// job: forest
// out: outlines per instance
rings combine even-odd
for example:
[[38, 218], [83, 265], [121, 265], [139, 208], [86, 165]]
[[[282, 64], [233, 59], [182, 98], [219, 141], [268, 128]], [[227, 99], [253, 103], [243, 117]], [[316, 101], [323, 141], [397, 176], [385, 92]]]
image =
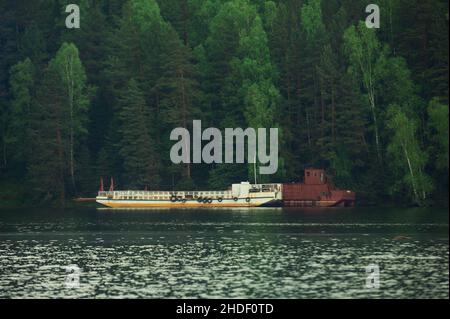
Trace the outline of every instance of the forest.
[[[324, 167], [336, 186], [355, 190], [359, 205], [448, 205], [449, 150], [448, 63], [448, 0], [169, 0], [0, 0], [0, 205], [63, 205], [77, 196], [95, 197], [101, 176], [107, 189], [113, 177], [116, 189], [224, 189], [234, 182], [252, 180], [253, 168], [248, 164], [173, 164], [170, 160], [170, 131], [176, 127], [190, 128], [194, 120], [201, 120], [204, 127], [279, 128], [279, 158], [277, 174], [257, 176], [260, 182], [287, 182], [301, 180], [306, 167]], [[380, 28], [367, 28], [365, 6], [374, 2], [380, 7]], [[66, 28], [66, 5], [76, 3], [80, 9], [80, 28]]]

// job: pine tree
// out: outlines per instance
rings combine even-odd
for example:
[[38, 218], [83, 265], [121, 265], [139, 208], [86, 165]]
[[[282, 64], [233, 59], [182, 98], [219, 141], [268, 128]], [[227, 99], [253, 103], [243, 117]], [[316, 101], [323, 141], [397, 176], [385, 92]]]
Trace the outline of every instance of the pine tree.
[[[286, 162], [286, 174], [288, 180], [295, 180], [302, 166], [298, 144], [301, 135], [299, 132], [303, 127], [299, 124], [297, 95], [295, 87], [297, 83], [296, 78], [300, 72], [297, 61], [298, 56], [296, 47], [298, 38], [295, 31], [299, 18], [297, 9], [291, 7], [292, 2], [287, 4], [283, 3], [278, 3], [271, 22], [267, 32], [269, 48], [270, 48], [271, 59], [278, 72], [278, 79], [276, 85], [281, 95], [279, 111], [284, 115], [280, 123], [283, 133], [283, 157]], [[268, 4], [267, 7], [272, 6]]]
[[62, 93], [64, 89], [58, 73], [51, 69], [47, 69], [43, 74], [43, 78], [37, 89], [36, 103], [31, 113], [30, 129], [31, 147], [32, 151], [30, 159], [27, 163], [27, 178], [30, 192], [28, 196], [33, 201], [42, 204], [56, 204], [59, 206], [64, 206], [66, 198], [66, 188], [65, 190], [67, 154], [66, 151], [69, 140], [67, 134], [64, 134], [67, 125], [66, 118], [66, 99]]
[[[257, 15], [256, 8], [246, 0], [233, 0], [223, 4], [217, 14], [211, 21], [209, 28], [209, 35], [205, 42], [207, 65], [204, 90], [206, 95], [206, 102], [209, 106], [213, 114], [212, 125], [222, 129], [229, 127], [246, 127], [247, 125], [244, 113], [244, 105], [243, 79], [239, 65], [243, 63], [244, 53], [239, 55], [241, 47], [240, 42], [243, 36], [248, 33], [254, 20]], [[246, 164], [227, 165], [223, 164], [211, 167], [209, 181], [216, 186], [228, 184], [237, 180], [245, 180], [248, 176], [248, 169]]]
[[[305, 166], [324, 167], [338, 186], [356, 189], [360, 202], [376, 204], [390, 192], [392, 201], [424, 204], [431, 198], [437, 203], [447, 197], [448, 185], [448, 0], [380, 0], [381, 29], [369, 29], [364, 25], [366, 0], [126, 0], [80, 0], [81, 29], [67, 29], [64, 24], [68, 0], [12, 1], [0, 1], [0, 184], [0, 189], [15, 186], [37, 202], [62, 204], [69, 196], [94, 193], [99, 177], [114, 177], [120, 188], [132, 187], [201, 188], [225, 188], [232, 182], [253, 178], [253, 164], [202, 164], [189, 166], [172, 164], [169, 157], [171, 144], [167, 134], [176, 126], [189, 127], [193, 119], [202, 119], [202, 127], [279, 127], [280, 157], [279, 173], [273, 181], [298, 180]], [[139, 166], [142, 159], [153, 166]], [[149, 145], [143, 150], [132, 143]], [[130, 90], [137, 100], [133, 99], [126, 96]], [[139, 112], [128, 109], [129, 104]]]
[[[255, 129], [260, 128], [279, 128], [278, 119], [280, 99], [280, 94], [275, 85], [277, 77], [277, 73], [275, 68], [270, 61], [270, 57], [267, 37], [262, 25], [260, 17], [256, 16], [247, 30], [243, 30], [240, 37], [238, 53], [238, 58], [232, 61], [232, 67], [235, 68], [240, 77], [241, 88], [236, 92], [241, 99], [241, 104], [244, 109], [244, 115], [247, 126]], [[248, 165], [249, 179], [254, 176], [254, 165]], [[272, 178], [269, 176], [260, 176], [261, 181], [267, 181]], [[284, 170], [281, 166], [280, 171]]]
[[145, 187], [156, 189], [160, 182], [158, 170], [159, 168], [159, 159], [155, 150], [154, 142], [150, 137], [148, 130], [148, 118], [147, 109], [144, 96], [137, 84], [136, 80], [132, 79], [128, 83], [127, 88], [123, 93], [119, 100], [120, 110], [120, 132], [122, 136], [120, 143], [120, 155], [123, 160], [123, 170], [122, 179], [125, 185], [132, 189], [142, 189]]
[[[122, 164], [115, 155], [120, 149], [120, 145], [116, 141], [122, 139], [117, 129], [121, 125], [120, 114], [121, 110], [120, 98], [125, 95], [128, 89], [129, 79], [134, 78], [140, 90], [144, 95], [146, 108], [144, 113], [155, 115], [147, 118], [148, 133], [153, 142], [155, 151], [159, 153], [163, 152], [160, 133], [163, 129], [164, 122], [160, 120], [160, 99], [157, 88], [158, 80], [163, 76], [162, 61], [167, 53], [166, 46], [166, 40], [170, 31], [170, 27], [161, 16], [158, 4], [154, 1], [136, 0], [129, 0], [123, 6], [122, 16], [117, 20], [117, 24], [109, 34], [106, 51], [108, 56], [105, 62], [105, 68], [103, 76], [106, 81], [105, 90], [102, 94], [102, 98], [108, 99], [108, 114], [104, 124], [103, 146], [99, 149], [97, 163], [99, 174], [103, 175], [107, 170], [108, 174], [118, 173], [123, 170]], [[101, 162], [108, 162], [107, 169], [101, 168]]]
[[428, 107], [429, 125], [429, 130], [430, 138], [433, 142], [435, 148], [434, 152], [436, 159], [436, 168], [440, 170], [446, 170], [448, 176], [449, 164], [449, 106], [441, 103], [437, 98], [431, 100]]
[[442, 0], [415, 0], [411, 1], [399, 0], [395, 13], [394, 26], [396, 32], [394, 35], [398, 54], [405, 57], [412, 72], [414, 81], [420, 85], [421, 89], [421, 94], [426, 100], [430, 100], [434, 97], [439, 97], [448, 103], [448, 59], [449, 55], [448, 38], [449, 33], [448, 18], [449, 2]]
[[10, 85], [13, 98], [11, 102], [11, 107], [7, 129], [6, 139], [7, 147], [7, 156], [10, 152], [10, 159], [17, 164], [25, 165], [29, 159], [31, 142], [30, 137], [30, 124], [32, 111], [35, 95], [35, 71], [33, 63], [28, 58], [23, 61], [18, 63], [11, 68]]
[[[189, 128], [194, 119], [202, 119], [199, 105], [201, 104], [202, 96], [200, 86], [197, 80], [198, 75], [191, 51], [180, 41], [176, 32], [172, 29], [169, 33], [166, 45], [166, 51], [167, 53], [161, 61], [163, 66], [164, 72], [162, 76], [157, 83], [156, 88], [159, 100], [159, 104], [161, 119], [170, 127], [180, 127]], [[186, 166], [185, 176], [189, 181], [192, 177], [191, 172], [191, 166], [189, 162]]]
[[237, 51], [239, 46], [240, 34], [244, 29], [248, 29], [256, 14], [256, 8], [249, 4], [248, 0], [233, 0], [223, 4], [217, 14], [211, 21], [209, 28], [209, 35], [205, 42], [204, 46], [206, 51], [208, 64], [206, 72], [204, 90], [207, 96], [207, 102], [214, 113], [215, 120], [212, 124], [216, 127], [236, 127], [244, 124], [244, 119], [240, 104], [242, 100], [236, 97], [236, 92], [239, 88], [239, 82], [236, 82], [237, 71], [231, 66], [231, 61], [237, 55]]

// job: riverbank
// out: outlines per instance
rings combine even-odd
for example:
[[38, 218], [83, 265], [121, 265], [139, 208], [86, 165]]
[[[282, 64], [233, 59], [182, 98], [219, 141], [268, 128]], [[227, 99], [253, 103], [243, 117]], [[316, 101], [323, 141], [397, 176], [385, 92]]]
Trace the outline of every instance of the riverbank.
[[[25, 189], [22, 184], [2, 182], [4, 183], [0, 183], [0, 208], [4, 209], [11, 208], [27, 208], [40, 207], [57, 208], [62, 206], [55, 203], [44, 203], [34, 202], [28, 199]], [[368, 200], [364, 194], [359, 194], [357, 191], [356, 200], [356, 206], [361, 207], [381, 207], [390, 208], [401, 207], [405, 208], [410, 207], [417, 207], [409, 203], [400, 202], [393, 200], [382, 200], [376, 201], [372, 199]], [[64, 208], [93, 207], [101, 207], [100, 205], [94, 202], [76, 202], [73, 197], [65, 200], [64, 204]], [[443, 196], [438, 196], [438, 199], [432, 200], [428, 202], [426, 207], [443, 208], [449, 208], [449, 198], [447, 193], [441, 195]]]

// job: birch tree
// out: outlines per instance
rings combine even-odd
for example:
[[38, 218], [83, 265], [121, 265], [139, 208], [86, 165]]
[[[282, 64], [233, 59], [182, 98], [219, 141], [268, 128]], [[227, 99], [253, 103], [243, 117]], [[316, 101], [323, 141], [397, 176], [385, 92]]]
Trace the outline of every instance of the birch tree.
[[69, 143], [68, 150], [69, 156], [68, 160], [69, 164], [69, 173], [73, 189], [76, 191], [75, 162], [75, 155], [76, 147], [87, 133], [86, 125], [87, 119], [87, 112], [89, 104], [89, 99], [90, 93], [87, 84], [87, 80], [84, 68], [79, 57], [79, 53], [77, 47], [71, 43], [63, 43], [56, 55], [49, 63], [49, 69], [57, 73], [64, 88], [64, 96], [67, 106], [68, 115], [69, 120], [67, 124], [69, 137]]
[[388, 155], [392, 158], [392, 167], [397, 169], [398, 175], [401, 179], [395, 186], [400, 186], [405, 185], [412, 193], [414, 202], [422, 206], [427, 197], [431, 192], [433, 188], [432, 182], [429, 177], [425, 172], [425, 166], [428, 160], [428, 156], [421, 148], [418, 140], [416, 136], [417, 129], [417, 125], [415, 120], [407, 117], [406, 115], [398, 105], [391, 105], [388, 110], [388, 118], [387, 127], [392, 131], [392, 138], [387, 148]]
[[349, 59], [350, 65], [349, 71], [357, 73], [367, 96], [373, 126], [377, 156], [380, 163], [382, 158], [381, 151], [378, 117], [377, 92], [377, 87], [382, 78], [386, 66], [387, 54], [387, 48], [382, 46], [378, 40], [375, 31], [366, 27], [364, 22], [360, 22], [357, 27], [352, 26], [347, 29], [344, 34], [344, 45]]

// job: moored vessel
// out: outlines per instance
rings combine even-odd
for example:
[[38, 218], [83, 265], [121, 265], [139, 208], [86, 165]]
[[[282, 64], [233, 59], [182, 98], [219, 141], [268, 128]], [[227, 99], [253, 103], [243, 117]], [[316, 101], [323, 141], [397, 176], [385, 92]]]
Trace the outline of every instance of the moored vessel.
[[282, 186], [282, 192], [283, 206], [288, 207], [351, 207], [355, 206], [356, 198], [355, 192], [350, 190], [344, 190], [336, 188], [332, 182], [331, 178], [327, 176], [323, 169], [311, 168], [305, 168], [304, 182], [290, 183], [284, 183]]
[[177, 208], [200, 207], [249, 207], [272, 206], [281, 206], [281, 184], [251, 184], [248, 182], [242, 182], [239, 184], [232, 184], [231, 189], [222, 191], [140, 191], [133, 190], [117, 191], [99, 191], [96, 201], [105, 206], [115, 208], [141, 208], [162, 207]]
[[111, 208], [158, 208], [221, 207], [262, 207], [266, 206], [303, 207], [355, 207], [356, 197], [355, 192], [336, 188], [323, 169], [307, 168], [305, 172], [304, 181], [293, 183], [251, 184], [247, 181], [232, 185], [229, 190], [219, 191], [158, 191], [136, 190], [124, 190], [114, 191], [112, 186], [109, 191], [103, 191], [103, 185], [95, 199], [98, 203]]

